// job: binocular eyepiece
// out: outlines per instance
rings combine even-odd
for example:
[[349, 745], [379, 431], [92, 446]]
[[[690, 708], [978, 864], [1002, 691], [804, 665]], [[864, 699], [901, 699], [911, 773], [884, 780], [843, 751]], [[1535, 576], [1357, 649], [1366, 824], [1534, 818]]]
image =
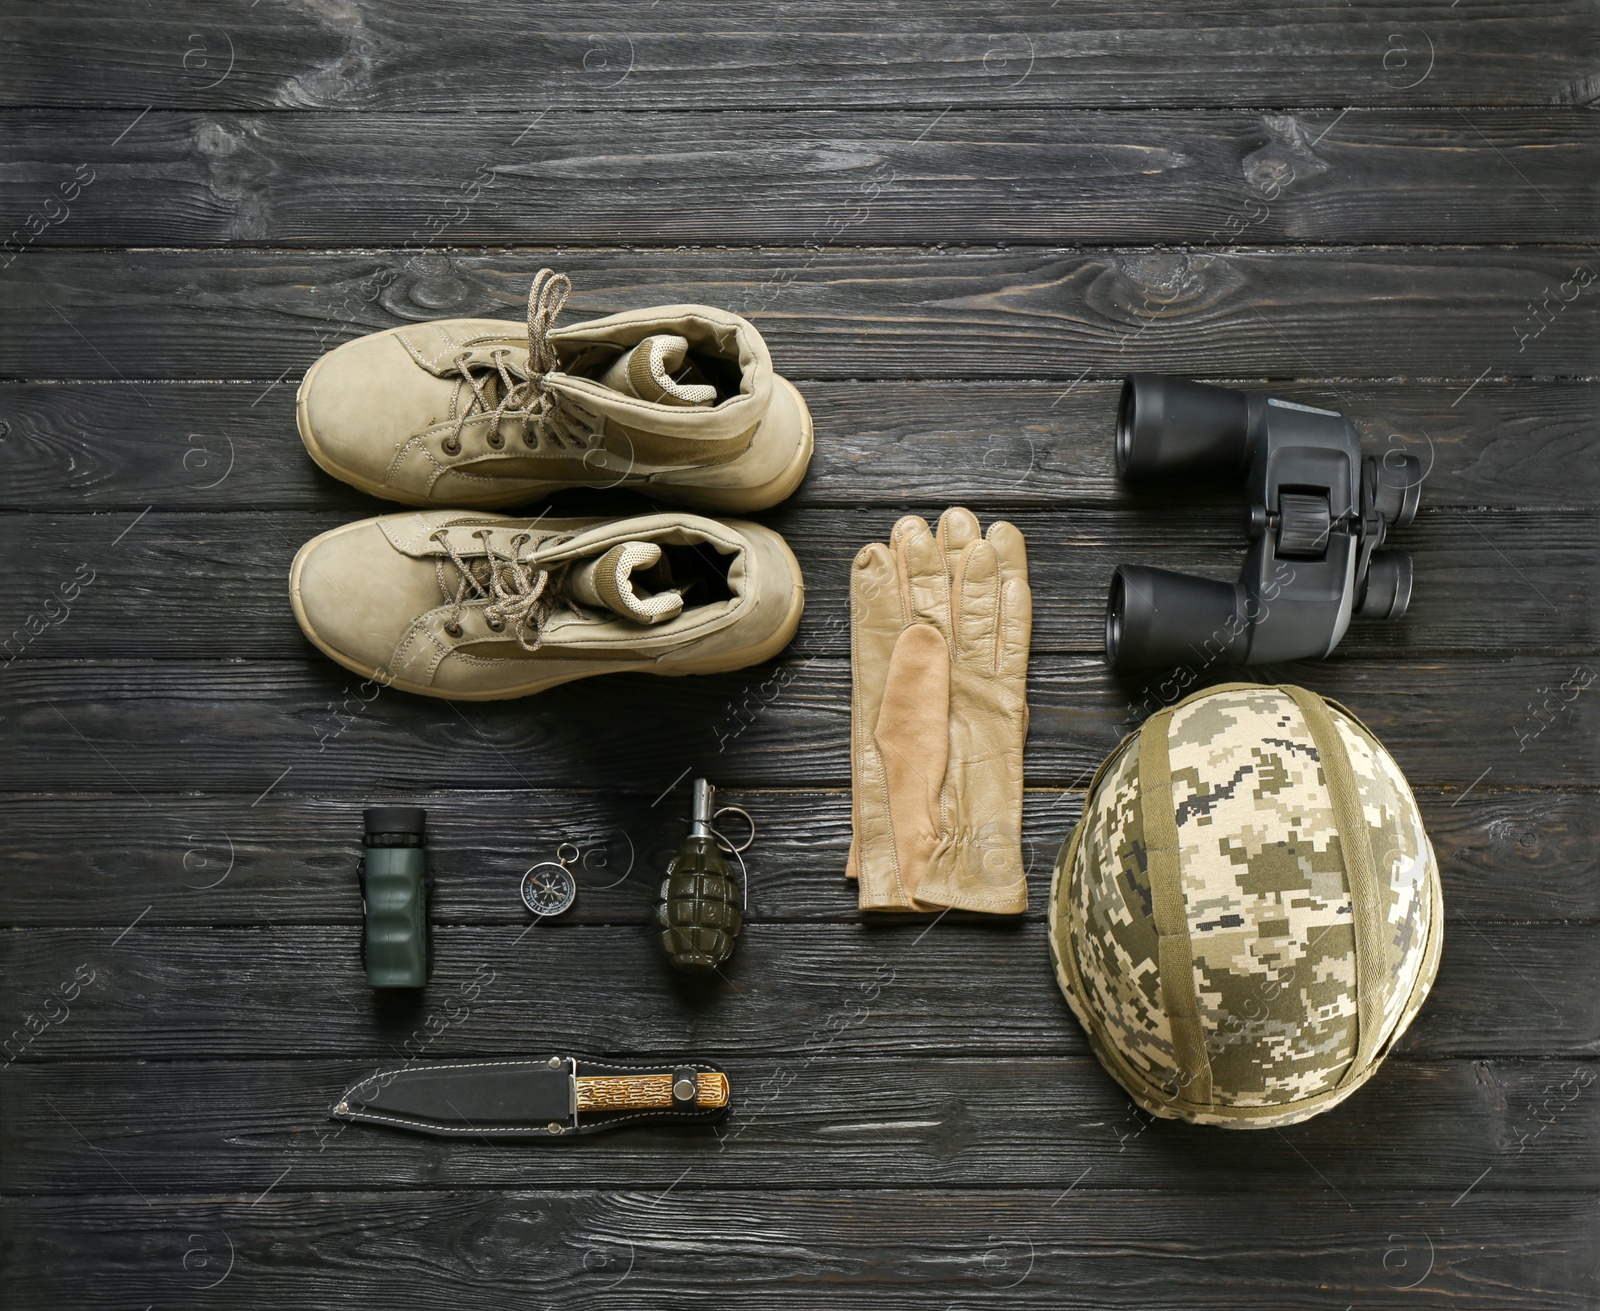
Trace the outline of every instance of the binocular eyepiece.
[[1398, 620], [1410, 604], [1412, 561], [1407, 552], [1382, 549], [1388, 530], [1410, 524], [1417, 510], [1423, 473], [1419, 460], [1396, 451], [1363, 459], [1353, 427], [1343, 414], [1326, 409], [1155, 374], [1129, 375], [1119, 401], [1115, 445], [1117, 474], [1128, 481], [1230, 475], [1244, 480], [1249, 500], [1247, 530], [1251, 543], [1239, 582], [1227, 583], [1141, 566], [1119, 565], [1112, 580], [1105, 622], [1106, 660], [1117, 669], [1190, 663], [1256, 664], [1327, 655], [1339, 643], [1352, 617]]

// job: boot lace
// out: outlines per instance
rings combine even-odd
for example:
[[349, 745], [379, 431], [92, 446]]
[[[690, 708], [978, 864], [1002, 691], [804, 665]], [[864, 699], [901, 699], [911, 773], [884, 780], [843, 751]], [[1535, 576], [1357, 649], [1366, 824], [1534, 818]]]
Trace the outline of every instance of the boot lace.
[[[522, 532], [511, 538], [509, 556], [493, 548], [490, 531], [482, 528], [470, 534], [484, 543], [485, 559], [467, 562], [450, 540], [448, 529], [439, 529], [429, 536], [445, 549], [458, 574], [454, 591], [446, 577], [444, 560], [435, 560], [439, 586], [451, 609], [444, 628], [451, 637], [462, 636], [461, 615], [466, 604], [484, 600], [483, 612], [490, 630], [499, 633], [509, 626], [518, 645], [530, 653], [540, 650], [545, 622], [560, 603], [571, 605], [562, 590], [570, 565], [567, 561], [547, 569], [534, 560], [519, 560], [516, 555], [532, 536]], [[570, 536], [552, 537], [546, 545], [559, 545]]]
[[[570, 278], [545, 267], [534, 276], [528, 303], [528, 360], [525, 368], [511, 362], [512, 351], [504, 347], [490, 351], [491, 364], [469, 364], [470, 352], [461, 352], [452, 362], [471, 390], [473, 398], [464, 406], [443, 446], [451, 456], [460, 453], [462, 431], [469, 420], [487, 413], [488, 443], [497, 451], [505, 445], [499, 428], [507, 418], [520, 423], [524, 444], [535, 448], [541, 436], [550, 435], [556, 444], [585, 445], [582, 430], [560, 413], [557, 396], [547, 385], [545, 376], [559, 366], [556, 350], [548, 335], [571, 293]], [[489, 388], [497, 379], [499, 386], [499, 402], [492, 401]]]

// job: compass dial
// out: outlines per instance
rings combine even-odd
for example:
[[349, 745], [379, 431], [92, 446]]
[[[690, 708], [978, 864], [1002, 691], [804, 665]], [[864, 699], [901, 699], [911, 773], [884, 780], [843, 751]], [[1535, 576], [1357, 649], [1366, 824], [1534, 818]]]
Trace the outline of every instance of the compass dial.
[[561, 914], [572, 906], [576, 898], [577, 886], [573, 875], [561, 864], [547, 863], [534, 866], [526, 872], [522, 879], [521, 894], [523, 901], [535, 915], [547, 917]]

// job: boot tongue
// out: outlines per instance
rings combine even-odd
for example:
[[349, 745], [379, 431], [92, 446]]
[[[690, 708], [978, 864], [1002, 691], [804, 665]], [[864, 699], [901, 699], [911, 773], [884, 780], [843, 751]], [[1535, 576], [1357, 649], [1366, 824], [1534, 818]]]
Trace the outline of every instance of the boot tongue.
[[689, 344], [684, 337], [673, 334], [660, 334], [647, 337], [615, 360], [599, 377], [599, 383], [628, 396], [645, 401], [685, 407], [701, 407], [713, 404], [718, 396], [715, 387], [704, 382], [691, 363], [688, 367], [688, 377], [681, 382], [673, 376], [684, 372]]
[[676, 617], [683, 608], [683, 594], [670, 586], [670, 574], [660, 546], [655, 542], [629, 541], [612, 547], [599, 557], [575, 562], [567, 576], [566, 591], [578, 603], [606, 610], [644, 625], [661, 623]]

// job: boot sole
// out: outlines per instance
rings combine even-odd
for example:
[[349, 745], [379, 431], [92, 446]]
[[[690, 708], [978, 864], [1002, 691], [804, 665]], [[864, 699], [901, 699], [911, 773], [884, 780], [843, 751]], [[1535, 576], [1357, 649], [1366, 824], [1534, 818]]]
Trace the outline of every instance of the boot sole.
[[[605, 485], [646, 492], [672, 503], [736, 513], [765, 510], [787, 498], [803, 480], [814, 452], [814, 428], [809, 409], [799, 391], [786, 379], [774, 374], [774, 382], [786, 387], [796, 403], [804, 424], [802, 440], [794, 458], [777, 477], [755, 488], [697, 488], [680, 484], [647, 481], [614, 483]], [[374, 497], [421, 508], [443, 507], [445, 503], [435, 498], [410, 494], [363, 476], [339, 464], [317, 442], [308, 419], [307, 399], [314, 377], [333, 352], [328, 352], [313, 363], [299, 386], [296, 397], [297, 428], [308, 454], [325, 473]], [[484, 500], [457, 494], [448, 503], [449, 508], [493, 510], [514, 507], [566, 489], [588, 486], [583, 483], [552, 480], [541, 490], [531, 490], [508, 498], [496, 495]], [[407, 329], [388, 329], [381, 335], [393, 335]]]
[[777, 632], [761, 643], [712, 656], [676, 662], [669, 667], [635, 662], [596, 663], [596, 667], [580, 673], [544, 679], [510, 688], [480, 693], [446, 692], [385, 673], [384, 669], [365, 665], [328, 645], [315, 631], [303, 609], [299, 590], [303, 565], [314, 545], [338, 534], [365, 526], [366, 521], [354, 522], [318, 535], [299, 549], [291, 567], [290, 588], [291, 602], [299, 628], [318, 650], [339, 665], [383, 685], [414, 694], [452, 701], [491, 701], [515, 699], [536, 694], [562, 684], [611, 673], [634, 672], [670, 677], [728, 672], [760, 664], [775, 657], [792, 642], [804, 610], [804, 580], [797, 561], [787, 543], [778, 538], [798, 582], [789, 612]]

